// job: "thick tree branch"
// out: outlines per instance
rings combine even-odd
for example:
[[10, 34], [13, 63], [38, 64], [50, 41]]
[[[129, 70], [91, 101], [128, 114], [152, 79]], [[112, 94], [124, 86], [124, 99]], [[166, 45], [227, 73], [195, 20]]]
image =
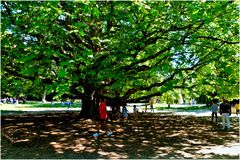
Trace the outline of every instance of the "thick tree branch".
[[212, 40], [221, 41], [222, 43], [233, 44], [237, 44], [240, 42], [236, 41], [237, 42], [231, 41], [227, 41], [219, 38], [207, 36], [199, 36], [196, 38], [203, 39], [208, 39]]
[[173, 79], [176, 74], [177, 73], [173, 73], [171, 76], [159, 83], [155, 83], [150, 85], [151, 86], [146, 86], [138, 88], [129, 89], [124, 95], [122, 98], [123, 99], [127, 100], [125, 99], [127, 99], [133, 94], [139, 91], [145, 90], [149, 91], [153, 88], [155, 87], [162, 86], [168, 82], [172, 80], [173, 80]]
[[9, 8], [7, 2], [5, 1], [3, 1], [3, 4], [11, 21], [14, 25], [15, 20], [13, 16], [12, 15], [11, 9]]
[[155, 93], [153, 93], [148, 95], [133, 99], [126, 100], [127, 103], [132, 103], [143, 102], [147, 102], [148, 100], [149, 99], [155, 96], [160, 96], [164, 93], [157, 92]]
[[19, 73], [18, 71], [7, 68], [9, 67], [4, 67], [3, 70], [5, 71], [10, 75], [15, 76], [20, 78], [29, 80], [33, 81], [37, 78], [36, 77], [32, 76], [26, 76]]

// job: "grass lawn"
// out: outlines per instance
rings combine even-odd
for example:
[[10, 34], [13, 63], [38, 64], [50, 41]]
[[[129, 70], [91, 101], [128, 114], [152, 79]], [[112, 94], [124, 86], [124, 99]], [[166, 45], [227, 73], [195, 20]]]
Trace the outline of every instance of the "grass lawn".
[[[59, 102], [51, 104], [52, 103], [42, 103], [38, 102], [40, 103], [34, 102], [28, 102], [25, 104], [2, 104], [1, 107], [2, 110], [13, 107], [16, 108], [68, 108], [69, 105], [66, 104], [64, 105]], [[71, 106], [71, 108], [79, 108], [81, 107], [81, 103], [79, 102], [74, 102]]]
[[[62, 105], [60, 102], [52, 104], [50, 103], [45, 103], [29, 102], [25, 104], [2, 104], [1, 106], [1, 110], [4, 111], [8, 111], [12, 109], [12, 111], [21, 111], [21, 109], [34, 108], [60, 108], [64, 109], [68, 108], [68, 105]], [[154, 107], [155, 110], [164, 110], [181, 111], [189, 111], [196, 110], [209, 109], [209, 107], [201, 106], [189, 106], [173, 107], [167, 108], [169, 107], [158, 105], [160, 104], [155, 104]], [[81, 108], [81, 104], [80, 102], [76, 102], [71, 105], [71, 108]], [[137, 108], [140, 108], [140, 111], [145, 111], [145, 107], [143, 106]], [[127, 107], [130, 109], [132, 109], [132, 107]], [[150, 109], [149, 107], [148, 105], [148, 109]]]
[[[67, 110], [69, 106], [67, 105], [63, 105], [60, 103], [56, 103], [52, 105], [51, 103], [44, 103], [29, 102], [31, 103], [23, 104], [4, 104], [0, 105], [0, 109], [1, 113], [2, 116], [9, 115], [22, 114], [26, 114], [30, 113], [37, 114], [40, 112], [45, 113], [57, 111], [60, 112]], [[75, 103], [73, 103], [70, 108], [69, 111], [76, 110], [76, 111], [81, 109], [81, 103], [77, 102]]]
[[[210, 117], [177, 116], [177, 115], [157, 113], [145, 113], [141, 114], [135, 119], [130, 115], [128, 122], [116, 121], [108, 122], [114, 134], [110, 138], [103, 133], [97, 138], [93, 138], [92, 134], [96, 132], [96, 121], [88, 119], [79, 119], [77, 116], [79, 112], [64, 112], [58, 113], [50, 113], [31, 115], [24, 114], [3, 116], [1, 120], [2, 133], [1, 150], [1, 158], [4, 159], [84, 159], [106, 159], [110, 158], [125, 159], [163, 159], [190, 158], [199, 159], [203, 158], [226, 159], [239, 159], [238, 153], [235, 149], [239, 141], [239, 123], [236, 118], [231, 120], [231, 131], [222, 131], [219, 124], [215, 125], [210, 122]], [[217, 152], [215, 148], [220, 148], [221, 152]], [[229, 148], [233, 150], [229, 152]]]
[[160, 106], [156, 106], [155, 109], [158, 110], [165, 110], [180, 111], [188, 111], [203, 110], [210, 109], [210, 107], [202, 106], [191, 106], [177, 107], [170, 107]]

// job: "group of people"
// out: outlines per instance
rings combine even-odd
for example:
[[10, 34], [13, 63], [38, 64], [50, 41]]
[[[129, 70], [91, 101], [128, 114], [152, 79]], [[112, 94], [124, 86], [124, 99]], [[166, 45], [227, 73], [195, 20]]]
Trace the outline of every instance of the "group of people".
[[[230, 128], [230, 120], [229, 116], [230, 116], [232, 112], [231, 107], [231, 105], [224, 97], [221, 104], [220, 102], [220, 106], [219, 108], [218, 101], [219, 100], [215, 99], [213, 101], [210, 109], [212, 112], [212, 122], [214, 121], [214, 117], [215, 119], [216, 125], [217, 123], [217, 113], [219, 112], [222, 117], [222, 127], [223, 131], [227, 127], [228, 131]], [[233, 103], [232, 105], [236, 108], [236, 113], [238, 117], [240, 106], [239, 105], [239, 101], [235, 101], [234, 105]], [[226, 125], [227, 122], [227, 126]]]
[[[214, 121], [214, 117], [217, 125], [217, 113], [219, 112], [222, 117], [222, 129], [224, 129], [227, 127], [228, 131], [230, 128], [230, 121], [229, 117], [231, 114], [231, 106], [226, 99], [223, 98], [222, 104], [221, 102], [219, 108], [218, 101], [217, 99], [213, 100], [211, 108], [210, 108], [212, 112], [212, 122]], [[100, 135], [99, 131], [101, 127], [105, 130], [107, 131], [107, 135], [109, 136], [113, 133], [109, 127], [108, 128], [107, 122], [108, 116], [106, 103], [106, 99], [102, 99], [100, 102], [99, 109], [98, 108], [99, 114], [99, 122], [97, 125], [97, 132], [92, 135], [95, 137], [96, 137]], [[124, 121], [126, 121], [128, 118], [128, 111], [125, 104], [122, 108], [122, 116]], [[135, 104], [133, 107], [133, 112], [134, 118], [136, 118], [138, 113], [138, 110]], [[236, 112], [238, 115], [239, 111], [239, 101], [236, 101], [236, 102], [234, 105], [236, 109]], [[149, 105], [152, 107], [152, 104]], [[227, 122], [227, 126], [226, 124]]]
[[[61, 104], [61, 106], [63, 106], [67, 105], [68, 107], [68, 109], [72, 107], [73, 103], [72, 101], [64, 101], [66, 102], [62, 101]], [[52, 104], [53, 106], [53, 103]]]
[[[18, 104], [19, 103], [19, 99], [16, 98], [6, 97], [2, 99], [1, 98], [1, 103], [4, 104]], [[23, 104], [26, 102], [26, 99], [23, 98], [22, 100]]]
[[188, 102], [188, 104], [186, 100], [187, 99], [183, 99], [183, 103], [181, 104], [186, 105], [188, 105], [186, 104], [192, 105], [196, 104], [196, 100], [191, 98]]
[[[99, 130], [100, 132], [100, 128], [102, 128], [107, 131], [107, 135], [109, 136], [113, 133], [107, 124], [108, 114], [107, 112], [106, 99], [102, 99], [101, 101], [100, 99], [100, 103], [98, 111], [99, 111], [99, 122], [96, 127], [97, 128], [97, 132], [92, 135], [95, 137], [96, 137], [100, 135]], [[128, 117], [128, 111], [126, 105], [127, 104], [123, 105], [122, 110], [122, 115], [123, 121], [127, 121]], [[133, 107], [133, 114], [134, 118], [136, 118], [138, 113], [138, 110], [135, 104]]]

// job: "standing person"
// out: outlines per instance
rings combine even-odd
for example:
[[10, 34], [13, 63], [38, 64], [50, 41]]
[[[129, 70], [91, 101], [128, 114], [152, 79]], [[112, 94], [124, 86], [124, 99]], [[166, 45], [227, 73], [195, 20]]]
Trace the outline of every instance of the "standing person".
[[151, 99], [150, 102], [150, 108], [151, 112], [154, 112], [153, 103], [153, 99]]
[[136, 105], [134, 105], [133, 108], [134, 119], [137, 117], [138, 109], [137, 110]]
[[122, 108], [122, 112], [123, 120], [125, 121], [126, 120], [127, 122], [128, 115], [128, 111], [126, 107], [126, 104], [124, 104]]
[[223, 128], [221, 129], [225, 129], [225, 119], [227, 122], [227, 127], [229, 131], [230, 127], [230, 121], [229, 117], [231, 114], [231, 107], [229, 103], [228, 103], [226, 99], [223, 99], [223, 103], [220, 104], [220, 113], [222, 116], [222, 122]]
[[235, 100], [235, 105], [234, 106], [236, 110], [236, 112], [237, 118], [240, 110], [240, 107], [239, 100]]
[[145, 103], [145, 114], [147, 111], [147, 105], [149, 104]]
[[109, 132], [107, 134], [109, 137], [112, 133], [112, 132], [108, 126], [107, 123], [108, 114], [107, 113], [106, 103], [106, 99], [102, 99], [100, 102], [99, 111], [99, 117], [100, 125], [98, 122], [97, 127], [97, 132], [92, 135], [95, 137], [99, 136], [99, 131], [101, 127]]
[[213, 103], [210, 109], [212, 112], [212, 123], [214, 119], [214, 115], [215, 116], [216, 122], [217, 125], [217, 115], [218, 109], [217, 100], [215, 99], [214, 98]]

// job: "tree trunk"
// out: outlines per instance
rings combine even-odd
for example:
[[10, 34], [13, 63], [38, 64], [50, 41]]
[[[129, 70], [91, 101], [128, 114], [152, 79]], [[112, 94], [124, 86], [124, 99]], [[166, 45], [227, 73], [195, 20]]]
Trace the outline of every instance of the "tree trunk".
[[46, 91], [44, 89], [44, 92], [42, 96], [42, 103], [46, 103]]
[[98, 117], [98, 113], [99, 101], [97, 97], [95, 97], [95, 92], [90, 86], [86, 86], [88, 87], [85, 87], [84, 91], [84, 95], [85, 95], [83, 99], [82, 100], [82, 108], [79, 116], [81, 117], [79, 118], [96, 118]]
[[120, 112], [121, 114], [120, 107], [120, 103], [114, 103], [112, 106], [112, 114], [111, 118], [115, 120], [120, 118]]
[[170, 108], [170, 100], [168, 95], [167, 98], [168, 108]]
[[209, 100], [207, 96], [206, 97], [206, 105], [208, 108], [209, 104]]
[[119, 119], [121, 114], [120, 107], [122, 103], [122, 101], [120, 97], [120, 95], [121, 94], [117, 93], [116, 92], [115, 97], [111, 103], [112, 111], [112, 119]]
[[178, 96], [179, 94], [178, 102], [179, 104], [183, 104], [183, 97], [180, 90], [179, 89]]
[[82, 99], [82, 109], [80, 113], [80, 117], [83, 118], [93, 118], [94, 116], [93, 111], [95, 107], [94, 106], [94, 101], [90, 99]]

